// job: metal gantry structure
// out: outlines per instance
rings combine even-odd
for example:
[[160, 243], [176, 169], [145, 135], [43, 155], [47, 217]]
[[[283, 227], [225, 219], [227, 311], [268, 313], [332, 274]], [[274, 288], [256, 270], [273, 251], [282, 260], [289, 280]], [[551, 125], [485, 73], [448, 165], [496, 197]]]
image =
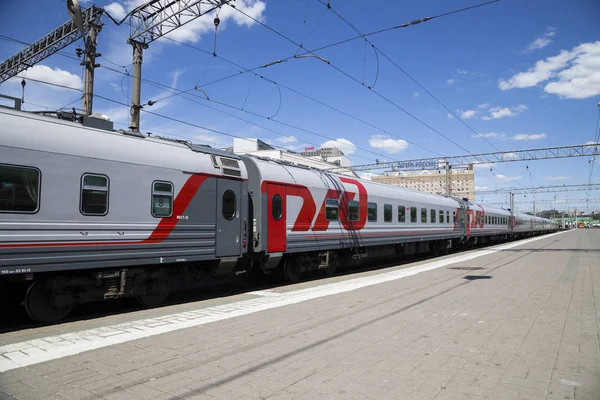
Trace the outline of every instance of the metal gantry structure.
[[507, 194], [511, 193], [516, 194], [525, 194], [548, 193], [561, 192], [584, 191], [589, 191], [600, 190], [600, 184], [574, 184], [570, 185], [557, 185], [547, 186], [531, 187], [509, 188], [505, 188], [490, 190], [486, 190], [476, 191], [476, 194], [480, 195], [503, 194]]
[[[178, 28], [198, 18], [234, 1], [235, 0], [173, 0], [165, 2], [161, 0], [153, 0], [133, 10], [130, 14], [130, 37], [128, 41], [133, 47], [133, 64], [132, 97], [130, 129], [135, 132], [139, 132], [141, 101], [141, 69], [143, 58], [143, 50], [147, 48], [150, 43], [164, 36]], [[219, 20], [217, 16], [214, 21], [215, 30], [218, 26]]]
[[[416, 159], [400, 161], [378, 162], [380, 163], [358, 165], [351, 167], [354, 171], [362, 171], [388, 169], [392, 171], [409, 170], [417, 170], [429, 168], [443, 168], [466, 166], [470, 164], [491, 164], [508, 162], [523, 161], [577, 157], [595, 156], [600, 154], [600, 147], [595, 143], [584, 144], [521, 150], [516, 150], [464, 155], [444, 157]], [[332, 168], [333, 172], [337, 169]]]
[[[152, 0], [131, 11], [128, 15], [130, 22], [130, 37], [128, 41], [133, 47], [133, 84], [130, 128], [134, 131], [139, 131], [139, 124], [141, 89], [141, 68], [144, 50], [152, 42], [202, 16], [233, 2], [234, 0]], [[82, 106], [83, 114], [88, 115], [92, 114], [93, 103], [94, 69], [100, 66], [94, 61], [100, 54], [96, 53], [97, 39], [102, 26], [102, 17], [106, 10], [92, 5], [79, 14], [79, 5], [76, 1], [77, 13], [71, 14], [73, 18], [23, 50], [0, 64], [0, 84], [80, 39], [85, 37], [85, 49], [81, 52], [86, 56], [81, 65], [85, 65]], [[217, 16], [214, 21], [215, 29], [220, 22]], [[74, 1], [68, 2], [67, 7], [73, 6]], [[120, 25], [126, 18], [119, 22], [114, 21]]]
[[93, 78], [95, 65], [95, 59], [98, 55], [96, 51], [97, 36], [102, 26], [101, 20], [104, 10], [93, 5], [81, 12], [81, 21], [88, 31], [84, 33], [73, 19], [63, 24], [26, 48], [3, 62], [0, 66], [0, 83], [4, 82], [61, 50], [85, 36], [86, 49], [82, 51], [85, 57], [82, 63], [85, 67], [83, 103], [82, 107], [84, 115], [88, 115], [92, 113], [93, 91]]

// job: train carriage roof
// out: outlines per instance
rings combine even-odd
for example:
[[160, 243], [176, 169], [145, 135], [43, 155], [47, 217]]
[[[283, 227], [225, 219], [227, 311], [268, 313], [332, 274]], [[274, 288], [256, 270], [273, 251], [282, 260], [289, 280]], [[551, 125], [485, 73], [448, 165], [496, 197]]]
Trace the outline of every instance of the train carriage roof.
[[334, 188], [338, 185], [342, 185], [347, 190], [353, 192], [357, 191], [356, 185], [341, 182], [339, 178], [348, 178], [361, 184], [365, 187], [369, 196], [393, 200], [400, 200], [408, 202], [456, 208], [459, 204], [457, 200], [445, 196], [426, 193], [363, 179], [334, 174], [320, 170], [281, 161], [252, 156], [243, 156], [242, 158], [255, 164], [260, 173], [261, 182], [278, 182], [284, 184], [300, 184], [311, 188], [324, 190]]
[[237, 155], [208, 147], [160, 137], [156, 137], [124, 131], [110, 131], [83, 126], [79, 123], [0, 107], [0, 121], [3, 131], [13, 133], [2, 137], [1, 145], [5, 146], [43, 152], [101, 159], [125, 163], [167, 168], [197, 173], [201, 172], [221, 175], [221, 169], [214, 159], [223, 157], [234, 160], [240, 166], [236, 176], [247, 178], [247, 171]]

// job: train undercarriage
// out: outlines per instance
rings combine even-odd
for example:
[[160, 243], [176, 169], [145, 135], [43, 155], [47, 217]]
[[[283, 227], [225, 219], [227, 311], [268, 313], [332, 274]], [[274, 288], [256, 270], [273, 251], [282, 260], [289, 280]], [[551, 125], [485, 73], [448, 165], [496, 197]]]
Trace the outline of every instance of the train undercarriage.
[[120, 298], [133, 297], [144, 307], [155, 307], [163, 303], [171, 292], [199, 289], [234, 283], [241, 285], [245, 283], [251, 269], [255, 268], [267, 275], [278, 273], [285, 281], [293, 283], [300, 281], [304, 275], [312, 271], [323, 270], [326, 276], [334, 276], [339, 270], [360, 266], [364, 261], [391, 260], [426, 253], [438, 256], [454, 251], [467, 250], [477, 246], [512, 240], [543, 233], [536, 232], [511, 235], [502, 235], [487, 237], [472, 237], [465, 240], [458, 239], [414, 242], [328, 251], [282, 254], [278, 257], [259, 256], [252, 260], [248, 258], [232, 260], [224, 264], [219, 261], [195, 263], [181, 263], [157, 266], [145, 266], [130, 268], [17, 275], [0, 277], [0, 310], [21, 304], [32, 319], [41, 322], [56, 322], [68, 316], [75, 305]]

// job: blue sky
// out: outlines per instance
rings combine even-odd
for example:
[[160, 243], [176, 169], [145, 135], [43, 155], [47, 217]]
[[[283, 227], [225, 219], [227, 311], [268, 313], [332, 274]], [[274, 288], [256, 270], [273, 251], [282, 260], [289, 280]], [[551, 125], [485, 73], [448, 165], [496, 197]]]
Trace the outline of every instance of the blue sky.
[[[273, 121], [278, 121], [339, 140], [333, 144], [343, 149], [355, 164], [446, 155], [509, 150], [587, 143], [594, 140], [600, 93], [600, 3], [593, 0], [562, 1], [558, 0], [504, 1], [406, 28], [369, 36], [372, 42], [474, 130], [470, 130], [380, 54], [378, 64], [373, 50], [361, 39], [321, 51], [317, 54], [358, 80], [359, 84], [317, 58], [299, 58], [258, 70], [261, 75], [368, 122], [369, 126], [249, 73], [211, 85], [205, 84], [240, 71], [218, 58], [212, 57], [214, 39], [213, 16], [197, 20], [174, 32], [170, 37], [209, 53], [166, 40], [154, 41], [144, 53], [143, 78], [181, 90], [202, 87], [211, 101], [203, 100], [201, 91], [191, 91], [195, 96], [173, 96], [145, 109], [236, 136], [261, 138], [279, 146], [296, 149], [327, 144], [327, 139]], [[318, 0], [236, 0], [237, 6], [310, 50], [357, 35], [353, 30]], [[216, 54], [249, 69], [294, 55], [300, 48], [229, 8], [221, 10]], [[476, 169], [476, 187], [493, 188], [588, 183], [590, 161], [587, 157], [559, 160], [503, 163]], [[364, 33], [477, 4], [477, 1], [351, 1], [331, 0], [332, 7]], [[0, 34], [31, 43], [69, 19], [64, 0], [30, 1], [7, 0], [0, 5]], [[99, 40], [100, 64], [108, 68], [97, 68], [95, 93], [126, 104], [131, 90], [131, 78], [108, 69], [130, 71], [131, 48], [127, 43], [129, 26], [116, 27], [106, 16]], [[142, 112], [141, 130], [185, 138], [218, 146], [227, 146], [232, 138]], [[71, 58], [54, 55], [24, 73], [25, 78], [41, 79], [80, 89], [83, 69]], [[27, 81], [25, 99], [28, 109], [80, 106], [80, 93]], [[93, 110], [107, 115], [122, 128], [128, 126], [128, 108], [96, 97]], [[142, 1], [99, 1], [95, 4], [118, 16]], [[364, 87], [374, 84], [374, 90], [454, 141], [458, 147]], [[143, 83], [142, 102], [164, 98], [170, 91]], [[24, 47], [19, 44], [0, 39], [0, 58], [5, 59]], [[21, 96], [20, 77], [0, 85], [0, 93]], [[536, 200], [565, 200], [566, 193], [536, 195]], [[486, 195], [477, 199], [493, 203], [507, 201], [506, 195]], [[516, 198], [519, 209], [530, 210], [532, 196]], [[587, 198], [585, 192], [569, 193], [570, 200]], [[596, 166], [592, 181], [600, 183], [600, 165]], [[74, 57], [76, 45], [70, 45], [63, 53]], [[591, 208], [600, 210], [600, 201], [591, 201]], [[600, 198], [600, 192], [589, 192], [590, 199]], [[551, 208], [552, 204], [539, 204], [536, 209]], [[218, 112], [216, 108], [250, 122]], [[567, 205], [560, 203], [555, 206], [564, 210]]]

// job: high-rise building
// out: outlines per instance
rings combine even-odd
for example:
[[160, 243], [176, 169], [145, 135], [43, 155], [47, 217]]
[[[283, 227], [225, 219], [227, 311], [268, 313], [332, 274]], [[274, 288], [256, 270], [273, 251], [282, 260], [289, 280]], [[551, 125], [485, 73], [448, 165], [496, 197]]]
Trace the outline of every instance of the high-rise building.
[[[465, 198], [471, 201], [475, 201], [475, 194], [474, 171], [473, 164], [469, 164], [467, 167], [453, 168], [447, 170], [442, 166], [437, 169], [427, 169], [415, 171], [394, 171], [381, 175], [371, 177], [373, 181], [384, 183], [430, 193], [443, 195], [447, 194], [453, 197], [461, 198]], [[450, 191], [446, 190], [449, 183], [450, 185]]]

